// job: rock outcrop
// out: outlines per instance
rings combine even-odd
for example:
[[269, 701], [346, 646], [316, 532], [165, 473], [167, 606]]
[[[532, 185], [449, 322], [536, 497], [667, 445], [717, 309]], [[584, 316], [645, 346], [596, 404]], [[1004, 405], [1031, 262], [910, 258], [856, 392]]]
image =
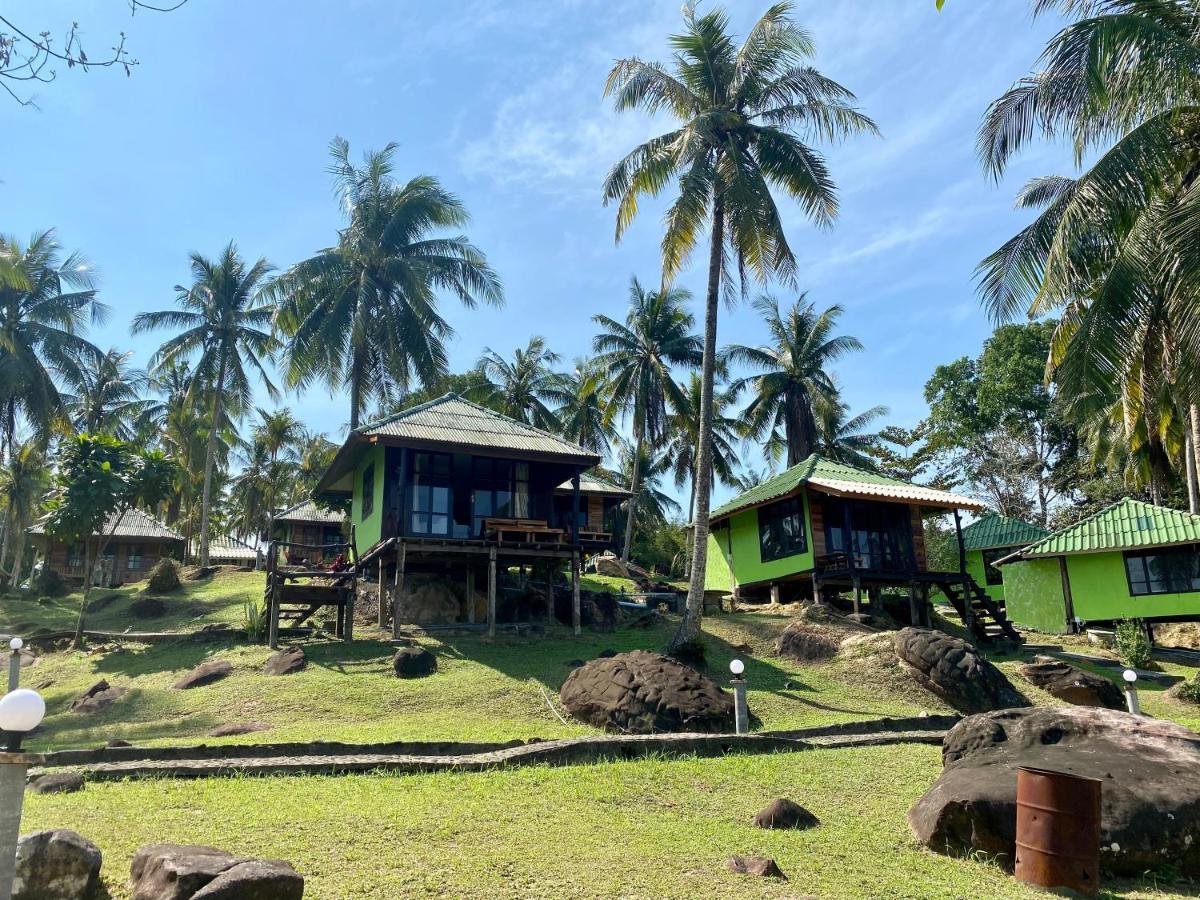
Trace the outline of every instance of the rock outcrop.
[[20, 838], [17, 845], [13, 900], [84, 900], [96, 896], [103, 855], [96, 846], [76, 832], [64, 829], [37, 832]]
[[799, 804], [786, 798], [781, 798], [775, 800], [765, 808], [753, 817], [753, 826], [768, 829], [792, 829], [799, 830], [811, 828], [820, 824], [819, 819]]
[[980, 713], [994, 710], [1028, 706], [1030, 702], [1017, 691], [1002, 672], [985, 659], [971, 643], [933, 629], [908, 627], [896, 632], [892, 643], [901, 664], [916, 681], [963, 713]]
[[1074, 705], [1099, 707], [1123, 711], [1126, 707], [1122, 690], [1109, 679], [1083, 670], [1055, 658], [1038, 656], [1032, 663], [1024, 665], [1019, 670], [1021, 675], [1034, 686], [1058, 698]]
[[279, 676], [297, 673], [306, 667], [306, 658], [303, 648], [296, 646], [281, 649], [268, 658], [263, 668], [265, 674]]
[[130, 878], [134, 900], [274, 900], [302, 900], [305, 880], [291, 865], [283, 861], [240, 858], [214, 847], [170, 844], [155, 844], [140, 848], [133, 858]]
[[224, 660], [209, 660], [198, 665], [174, 683], [173, 688], [181, 690], [194, 688], [209, 685], [225, 678], [233, 672], [232, 664]]
[[430, 651], [418, 646], [406, 646], [398, 649], [393, 657], [392, 666], [397, 677], [404, 678], [414, 678], [428, 676], [437, 671], [437, 659]]

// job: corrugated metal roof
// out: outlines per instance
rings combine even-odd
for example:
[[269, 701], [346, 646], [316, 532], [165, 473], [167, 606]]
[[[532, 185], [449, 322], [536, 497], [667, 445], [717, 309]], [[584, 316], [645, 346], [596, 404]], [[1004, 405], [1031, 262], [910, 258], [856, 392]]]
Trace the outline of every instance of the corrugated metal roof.
[[1052, 534], [1022, 551], [1021, 559], [1195, 543], [1200, 543], [1200, 516], [1169, 508], [1157, 506], [1130, 498], [1126, 498], [1066, 528]]
[[320, 507], [312, 500], [305, 500], [279, 512], [274, 517], [274, 522], [298, 522], [309, 523], [342, 524], [346, 518], [345, 513], [339, 510], [333, 510]]
[[963, 529], [964, 548], [968, 550], [978, 550], [1024, 546], [1044, 538], [1050, 534], [1048, 530], [1022, 520], [989, 512]]
[[[626, 497], [631, 495], [629, 491], [593, 474], [583, 473], [580, 477], [580, 494], [597, 494]], [[568, 479], [555, 490], [566, 492], [572, 491], [572, 482]]]
[[600, 461], [598, 455], [566, 440], [483, 407], [450, 393], [430, 402], [413, 407], [386, 419], [360, 427], [352, 434], [365, 437], [377, 436], [437, 443], [468, 449], [496, 449], [562, 457], [567, 461], [586, 461], [593, 466]]
[[735, 512], [793, 494], [801, 485], [809, 484], [833, 493], [865, 498], [907, 502], [952, 508], [983, 509], [983, 504], [973, 499], [948, 492], [912, 484], [842, 463], [838, 463], [814, 454], [793, 467], [753, 488], [719, 507], [710, 514], [710, 519], [724, 518]]
[[[258, 551], [243, 542], [233, 537], [225, 535], [210, 536], [209, 549], [211, 558], [221, 558], [243, 560], [251, 562], [256, 561]], [[190, 543], [188, 549], [189, 555], [198, 555], [199, 542], [197, 538]]]
[[[184, 541], [183, 535], [161, 523], [148, 514], [138, 509], [134, 508], [124, 511], [114, 531], [112, 527], [117, 518], [116, 513], [109, 517], [105, 524], [102, 534], [93, 536], [107, 535], [111, 533], [113, 537], [146, 538], [147, 539]], [[44, 534], [44, 528], [41, 522], [29, 528], [29, 534]]]

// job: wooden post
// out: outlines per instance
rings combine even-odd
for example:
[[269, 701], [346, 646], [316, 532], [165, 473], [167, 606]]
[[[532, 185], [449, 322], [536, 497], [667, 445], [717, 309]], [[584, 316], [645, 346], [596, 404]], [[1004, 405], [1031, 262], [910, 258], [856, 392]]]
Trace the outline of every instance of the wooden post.
[[273, 650], [278, 649], [278, 594], [275, 582], [275, 570], [276, 546], [273, 541], [268, 544], [268, 555], [266, 564], [267, 570], [267, 584], [266, 593], [268, 624], [268, 645]]
[[861, 603], [862, 593], [861, 582], [856, 578], [853, 582], [853, 610], [855, 614], [859, 614], [861, 611]]
[[910, 621], [913, 626], [920, 626], [922, 621], [918, 604], [916, 582], [909, 582], [910, 616]]
[[405, 567], [406, 557], [406, 544], [402, 539], [398, 545], [394, 592], [392, 600], [393, 608], [392, 635], [394, 640], [399, 639], [400, 635], [400, 628], [403, 616], [402, 605], [402, 597], [404, 590]]
[[343, 589], [342, 593], [344, 601], [343, 608], [344, 613], [343, 620], [343, 638], [346, 643], [350, 643], [353, 639], [353, 629], [356, 594], [356, 588], [352, 581], [349, 586]]
[[959, 509], [953, 511], [956, 533], [956, 537], [959, 556], [959, 573], [965, 575], [967, 571], [967, 566], [965, 554], [965, 547]]
[[475, 572], [473, 562], [468, 563], [466, 586], [467, 584], [467, 620], [469, 624], [475, 624], [476, 620], [475, 587]]
[[581, 608], [580, 585], [580, 555], [577, 549], [572, 554], [571, 568], [572, 574], [572, 620], [574, 635], [578, 637], [581, 633]]
[[378, 593], [377, 597], [378, 601], [377, 620], [378, 627], [382, 629], [386, 626], [387, 618], [385, 583], [385, 567], [382, 552], [378, 562]]
[[489, 550], [488, 575], [488, 598], [487, 619], [488, 637], [494, 639], [496, 628], [497, 560], [497, 548], [493, 545]]
[[778, 584], [772, 583], [770, 586], [770, 599], [772, 604], [776, 606], [780, 604], [780, 589]]

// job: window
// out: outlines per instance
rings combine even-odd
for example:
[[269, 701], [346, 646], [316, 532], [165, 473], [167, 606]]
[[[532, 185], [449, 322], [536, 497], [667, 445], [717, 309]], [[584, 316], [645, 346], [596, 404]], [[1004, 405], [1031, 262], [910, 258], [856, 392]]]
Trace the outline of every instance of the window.
[[848, 502], [833, 498], [823, 500], [823, 514], [826, 531], [827, 553], [847, 553], [854, 568], [907, 572], [916, 568], [909, 507], [901, 504], [862, 501]]
[[482, 536], [484, 520], [490, 518], [528, 518], [530, 514], [529, 469], [528, 463], [475, 457], [472, 461], [473, 515], [472, 527], [474, 536]]
[[328, 525], [323, 528], [321, 544], [326, 545], [332, 545], [345, 543], [344, 535], [341, 526], [335, 525]]
[[431, 453], [415, 453], [413, 457], [413, 466], [408, 488], [409, 526], [410, 533], [449, 536], [451, 528], [451, 458], [449, 454]]
[[128, 546], [126, 568], [130, 571], [138, 571], [142, 569], [143, 565], [143, 549], [141, 544], [132, 544]]
[[1003, 584], [1002, 573], [994, 564], [995, 561], [1002, 558], [1011, 552], [1011, 548], [994, 548], [982, 550], [982, 554], [986, 585], [993, 586]]
[[373, 463], [364, 470], [362, 477], [362, 489], [361, 510], [360, 519], [365, 520], [373, 513], [374, 493], [375, 467]]
[[1196, 545], [1180, 547], [1161, 548], [1145, 551], [1131, 551], [1125, 553], [1125, 563], [1131, 596], [1172, 593], [1200, 592], [1200, 555]]
[[764, 562], [780, 559], [804, 553], [807, 549], [803, 504], [800, 498], [791, 498], [783, 501], [762, 507], [758, 511], [760, 546], [760, 559]]
[[83, 542], [74, 542], [68, 547], [67, 562], [68, 567], [75, 568], [82, 568], [85, 564], [85, 559], [86, 549]]

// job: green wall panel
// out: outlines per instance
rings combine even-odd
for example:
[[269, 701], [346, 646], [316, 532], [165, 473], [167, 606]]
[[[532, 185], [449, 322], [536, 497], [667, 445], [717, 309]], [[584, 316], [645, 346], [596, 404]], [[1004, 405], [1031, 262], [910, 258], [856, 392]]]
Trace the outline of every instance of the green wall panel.
[[[355, 471], [351, 521], [354, 526], [356, 539], [356, 549], [360, 556], [381, 540], [384, 510], [383, 495], [386, 478], [385, 463], [385, 448], [381, 445], [375, 445], [369, 449], [360, 461]], [[374, 463], [374, 473], [373, 508], [370, 515], [364, 519], [362, 515], [363, 505], [363, 474]]]
[[982, 550], [967, 550], [966, 555], [967, 572], [980, 587], [996, 602], [1004, 602], [1005, 596], [1003, 585], [987, 585], [986, 576]]
[[732, 561], [732, 570], [739, 585], [767, 582], [812, 570], [813, 566], [813, 539], [811, 519], [807, 495], [802, 495], [807, 541], [807, 551], [801, 554], [767, 562], [761, 561], [758, 522], [758, 507], [735, 514], [729, 521], [727, 555]]
[[1048, 633], [1064, 633], [1070, 630], [1068, 623], [1059, 562], [1057, 558], [1027, 560], [1006, 564], [1002, 568], [1006, 598], [1006, 609], [1009, 619], [1018, 625]]
[[1075, 616], [1084, 621], [1102, 621], [1126, 618], [1145, 618], [1187, 615], [1200, 615], [1200, 592], [1177, 594], [1164, 594], [1130, 597], [1123, 554], [1116, 552], [1085, 554], [1066, 557]]
[[709, 533], [707, 562], [705, 572], [705, 591], [731, 593], [734, 586], [733, 572], [730, 566], [728, 547], [728, 531], [722, 528]]

